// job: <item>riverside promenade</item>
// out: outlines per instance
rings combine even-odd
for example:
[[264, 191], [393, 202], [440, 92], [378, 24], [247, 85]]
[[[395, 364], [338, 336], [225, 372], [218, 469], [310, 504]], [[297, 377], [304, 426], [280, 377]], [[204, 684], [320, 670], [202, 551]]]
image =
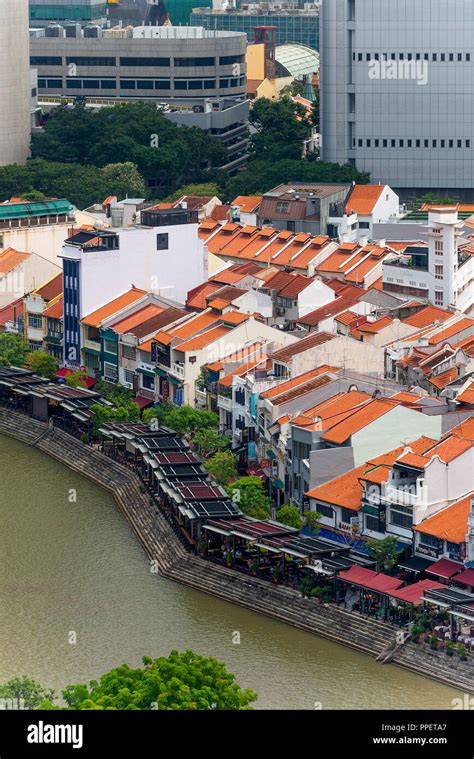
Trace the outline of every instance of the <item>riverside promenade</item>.
[[[150, 571], [159, 572], [162, 576], [301, 629], [349, 647], [375, 658], [388, 659], [394, 664], [467, 693], [474, 693], [474, 664], [470, 655], [466, 661], [447, 657], [441, 652], [435, 652], [409, 641], [400, 647], [396, 645], [397, 627], [330, 604], [317, 604], [312, 600], [304, 599], [298, 591], [262, 580], [210, 562], [187, 551], [163, 513], [151, 498], [137, 474], [70, 435], [58, 429], [49, 430], [48, 425], [7, 409], [0, 408], [0, 433], [9, 436], [34, 447], [111, 492], [120, 510], [140, 542], [150, 561]], [[423, 708], [423, 696], [420, 692], [420, 707]]]

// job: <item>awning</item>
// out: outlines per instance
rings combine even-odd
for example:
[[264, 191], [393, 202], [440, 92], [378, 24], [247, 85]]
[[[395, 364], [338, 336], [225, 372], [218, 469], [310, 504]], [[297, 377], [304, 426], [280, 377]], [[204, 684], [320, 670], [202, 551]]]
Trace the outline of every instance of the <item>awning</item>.
[[274, 460], [276, 459], [276, 455], [273, 450], [270, 449], [268, 452], [268, 457], [270, 460]]
[[138, 369], [137, 367], [137, 372], [148, 377], [153, 378], [155, 377], [155, 372], [154, 372], [150, 370], [139, 367]]
[[177, 379], [169, 375], [167, 375], [167, 377], [168, 381], [175, 385], [180, 386], [183, 384], [183, 380]]
[[164, 378], [168, 377], [167, 376], [167, 372], [159, 368], [155, 368], [155, 374], [156, 374]]
[[284, 483], [279, 479], [277, 479], [272, 482], [273, 486], [278, 489], [284, 489]]
[[348, 570], [339, 572], [338, 578], [352, 584], [357, 585], [381, 593], [387, 594], [397, 589], [403, 584], [403, 580], [355, 565]]
[[399, 600], [416, 605], [423, 603], [423, 599], [425, 591], [445, 587], [434, 580], [422, 580], [390, 593], [389, 595]]
[[440, 559], [432, 564], [426, 571], [429, 574], [446, 579], [451, 579], [455, 575], [464, 569], [463, 565], [448, 559]]
[[259, 477], [262, 481], [266, 481], [267, 477], [261, 468], [257, 466], [253, 466], [255, 467], [249, 467], [246, 471], [248, 476], [255, 476]]
[[454, 582], [459, 583], [462, 585], [474, 587], [474, 569], [468, 569], [457, 575], [453, 578]]
[[[58, 369], [55, 376], [59, 378], [64, 378], [73, 374], [74, 372], [72, 369], [63, 367], [63, 368]], [[85, 384], [88, 389], [93, 388], [98, 381], [94, 378], [89, 376], [85, 376]]]
[[398, 561], [398, 567], [414, 573], [418, 574], [426, 570], [432, 563], [430, 560], [419, 557], [410, 557], [406, 559], [402, 559]]
[[154, 404], [156, 402], [155, 401], [148, 398], [143, 397], [143, 396], [138, 395], [133, 398], [133, 402], [141, 409]]

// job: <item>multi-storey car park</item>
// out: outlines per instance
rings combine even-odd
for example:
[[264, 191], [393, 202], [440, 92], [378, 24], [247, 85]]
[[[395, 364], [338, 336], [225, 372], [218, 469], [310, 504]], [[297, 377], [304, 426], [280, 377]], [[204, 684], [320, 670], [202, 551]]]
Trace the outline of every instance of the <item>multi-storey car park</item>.
[[474, 46], [473, 38], [474, 6], [471, 0], [412, 0], [395, 3], [391, 0], [323, 0], [321, 15], [321, 66], [322, 154], [324, 160], [342, 164], [351, 163], [360, 170], [370, 172], [372, 181], [388, 184], [404, 196], [419, 196], [430, 190], [449, 194], [455, 189], [460, 197], [471, 194], [474, 181], [474, 138], [473, 131], [474, 101], [473, 78]]
[[179, 124], [200, 127], [223, 143], [228, 153], [224, 169], [234, 171], [244, 164], [247, 157], [247, 140], [248, 102], [246, 97], [245, 34], [233, 32], [214, 32], [196, 27], [166, 27], [146, 26], [105, 31], [96, 26], [73, 29], [74, 36], [66, 36], [65, 28], [58, 24], [46, 28], [46, 37], [31, 38], [30, 64], [38, 70], [39, 101], [43, 105], [55, 105], [65, 96], [71, 98], [84, 97], [91, 105], [99, 107], [119, 101], [152, 100], [160, 104], [167, 118]]

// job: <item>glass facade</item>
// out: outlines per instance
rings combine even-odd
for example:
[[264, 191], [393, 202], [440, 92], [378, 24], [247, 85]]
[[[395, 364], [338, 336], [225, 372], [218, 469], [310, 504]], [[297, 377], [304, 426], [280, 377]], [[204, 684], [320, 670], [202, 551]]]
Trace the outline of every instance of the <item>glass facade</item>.
[[[177, 26], [181, 25], [186, 26], [190, 25], [190, 19], [193, 7], [197, 7], [195, 0], [164, 0], [165, 7], [169, 14], [170, 19], [173, 26]], [[207, 8], [212, 6], [211, 0], [204, 0], [202, 7]]]
[[55, 4], [33, 5], [30, 2], [30, 21], [93, 21], [105, 17], [107, 13], [107, 3], [104, 2], [98, 5], [92, 5], [89, 3], [79, 2], [76, 4]]
[[249, 43], [254, 41], [254, 28], [258, 26], [277, 26], [276, 44], [280, 45], [288, 43], [298, 43], [319, 51], [319, 16], [315, 14], [300, 14], [288, 15], [273, 13], [244, 14], [234, 13], [199, 12], [200, 10], [191, 14], [191, 26], [202, 26], [206, 29], [216, 30], [246, 32]]

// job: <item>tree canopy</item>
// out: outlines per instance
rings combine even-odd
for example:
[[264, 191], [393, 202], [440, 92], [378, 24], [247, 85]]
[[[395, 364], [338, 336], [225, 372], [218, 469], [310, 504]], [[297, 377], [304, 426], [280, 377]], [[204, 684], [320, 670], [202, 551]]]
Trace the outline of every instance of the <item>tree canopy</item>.
[[367, 541], [367, 545], [370, 558], [374, 559], [377, 567], [377, 571], [386, 570], [390, 570], [395, 565], [397, 558], [402, 552], [401, 550], [397, 548], [397, 538], [393, 536], [389, 536], [381, 540], [370, 538]]
[[16, 366], [20, 367], [24, 365], [27, 348], [24, 338], [20, 335], [8, 332], [0, 333], [0, 366]]
[[297, 160], [301, 158], [303, 141], [310, 136], [310, 125], [307, 119], [307, 113], [305, 107], [295, 104], [289, 97], [281, 97], [277, 100], [272, 100], [265, 98], [260, 98], [256, 100], [250, 112], [249, 120], [255, 131], [250, 136], [250, 154], [252, 158], [258, 158], [259, 160], [276, 162], [281, 160], [290, 159]]
[[59, 365], [53, 356], [43, 351], [38, 350], [27, 354], [26, 359], [26, 363], [29, 369], [41, 376], [52, 380], [55, 376]]
[[216, 481], [219, 485], [226, 485], [230, 482], [236, 479], [237, 475], [236, 463], [237, 459], [236, 455], [229, 451], [223, 450], [224, 451], [219, 451], [205, 461], [204, 466], [209, 473]]
[[304, 521], [297, 506], [291, 503], [282, 505], [276, 512], [276, 517], [279, 522], [298, 529], [303, 529]]
[[50, 706], [55, 698], [54, 691], [50, 689], [46, 689], [37, 682], [26, 676], [14, 678], [4, 684], [0, 684], [0, 699], [12, 699], [15, 703], [12, 708], [21, 708], [34, 710], [42, 707], [47, 701]]
[[226, 489], [230, 497], [242, 511], [247, 515], [259, 519], [268, 519], [270, 515], [271, 499], [265, 492], [265, 488], [263, 483], [258, 476], [247, 476], [239, 479], [227, 486]]
[[103, 168], [110, 164], [134, 164], [142, 178], [154, 180], [158, 195], [164, 196], [185, 184], [203, 181], [207, 167], [219, 166], [224, 160], [225, 152], [220, 142], [197, 127], [178, 126], [167, 119], [153, 103], [140, 101], [135, 103], [118, 104], [112, 108], [105, 108], [93, 111], [79, 104], [74, 107], [58, 107], [53, 112], [41, 133], [32, 136], [32, 158], [40, 158], [50, 161]]

